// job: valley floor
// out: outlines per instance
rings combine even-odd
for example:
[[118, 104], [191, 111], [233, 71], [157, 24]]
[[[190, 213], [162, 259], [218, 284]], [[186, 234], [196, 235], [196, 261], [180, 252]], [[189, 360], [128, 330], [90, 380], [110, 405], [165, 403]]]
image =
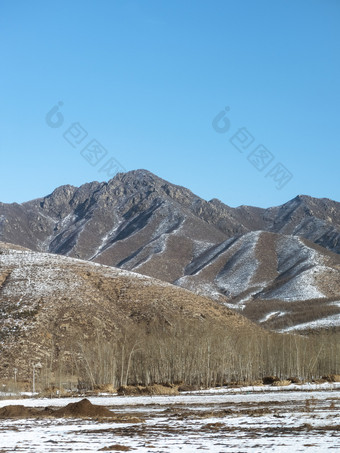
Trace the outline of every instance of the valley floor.
[[[106, 406], [115, 413], [135, 417], [135, 423], [121, 423], [83, 419], [53, 419], [49, 418], [16, 420], [10, 419], [0, 420], [0, 452], [69, 452], [128, 451], [170, 453], [204, 451], [218, 453], [242, 453], [273, 452], [278, 453], [307, 452], [314, 453], [340, 450], [340, 423], [339, 419], [340, 399], [340, 384], [334, 384], [325, 386], [312, 386], [289, 390], [268, 388], [218, 389], [174, 396], [129, 397], [109, 396], [93, 397], [89, 398], [92, 403]], [[0, 400], [1, 407], [11, 404], [21, 404], [32, 407], [60, 407], [78, 399], [61, 399], [51, 399]]]

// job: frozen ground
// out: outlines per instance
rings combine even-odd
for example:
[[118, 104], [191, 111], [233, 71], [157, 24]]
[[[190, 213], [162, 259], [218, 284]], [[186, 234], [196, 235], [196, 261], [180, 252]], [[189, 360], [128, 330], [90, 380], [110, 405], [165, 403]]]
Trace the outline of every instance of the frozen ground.
[[[136, 416], [145, 421], [136, 423], [120, 423], [95, 420], [67, 419], [50, 419], [0, 420], [0, 452], [70, 452], [124, 451], [184, 453], [200, 451], [228, 453], [258, 453], [268, 452], [283, 453], [308, 452], [312, 453], [340, 451], [340, 423], [339, 419], [340, 397], [340, 385], [326, 385], [317, 387], [311, 386], [299, 391], [295, 386], [292, 391], [263, 389], [256, 391], [252, 388], [213, 391], [167, 397], [122, 397], [114, 396], [89, 398], [92, 403], [104, 405], [116, 413]], [[53, 406], [63, 406], [76, 399], [27, 399], [18, 401], [10, 400], [0, 400], [0, 405], [19, 404], [38, 407]]]

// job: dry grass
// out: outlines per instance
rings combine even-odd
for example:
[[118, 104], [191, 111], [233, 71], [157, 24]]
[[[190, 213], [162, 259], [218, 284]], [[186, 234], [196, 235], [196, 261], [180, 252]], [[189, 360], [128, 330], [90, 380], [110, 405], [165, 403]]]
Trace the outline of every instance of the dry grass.
[[282, 386], [286, 386], [291, 385], [291, 381], [289, 380], [280, 380], [275, 382], [271, 385], [279, 387]]
[[150, 395], [179, 395], [179, 390], [178, 386], [166, 386], [155, 384], [148, 386], [121, 386], [117, 391], [119, 395], [129, 396]]
[[322, 376], [322, 379], [326, 380], [325, 381], [333, 383], [334, 382], [340, 382], [340, 375], [338, 374], [328, 374], [330, 375]]

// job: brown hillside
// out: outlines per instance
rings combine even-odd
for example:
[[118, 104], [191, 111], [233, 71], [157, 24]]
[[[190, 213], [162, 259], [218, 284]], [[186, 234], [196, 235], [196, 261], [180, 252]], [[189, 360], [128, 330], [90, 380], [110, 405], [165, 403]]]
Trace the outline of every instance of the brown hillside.
[[158, 329], [173, 329], [180, 323], [188, 321], [198, 329], [210, 323], [234, 331], [255, 331], [260, 329], [245, 318], [211, 300], [196, 295], [186, 290], [148, 277], [117, 269], [51, 254], [46, 254], [9, 248], [6, 244], [0, 243], [0, 316], [1, 353], [0, 364], [2, 377], [9, 377], [13, 375], [13, 369], [17, 367], [20, 378], [30, 378], [32, 364], [40, 363], [42, 367], [49, 367], [61, 360], [65, 367], [74, 367], [74, 361], [85, 347], [100, 338], [100, 343], [113, 341], [124, 331], [129, 332], [130, 338], [139, 329], [145, 333], [156, 325]]

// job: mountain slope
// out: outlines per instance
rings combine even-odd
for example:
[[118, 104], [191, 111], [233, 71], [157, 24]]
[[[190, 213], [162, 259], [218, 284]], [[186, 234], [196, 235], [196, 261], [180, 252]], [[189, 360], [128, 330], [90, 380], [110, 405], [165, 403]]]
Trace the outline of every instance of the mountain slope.
[[260, 329], [245, 318], [210, 300], [169, 284], [144, 276], [122, 270], [57, 255], [29, 251], [0, 242], [0, 376], [13, 375], [13, 369], [18, 368], [21, 376], [29, 376], [31, 364], [39, 362], [43, 364], [57, 361], [62, 354], [65, 363], [79, 354], [78, 349], [100, 338], [100, 344], [114, 340], [124, 329], [130, 337], [134, 335], [138, 341], [138, 325], [143, 332], [153, 325], [161, 332], [188, 320], [202, 330], [209, 321], [229, 331], [246, 332], [256, 331]]

